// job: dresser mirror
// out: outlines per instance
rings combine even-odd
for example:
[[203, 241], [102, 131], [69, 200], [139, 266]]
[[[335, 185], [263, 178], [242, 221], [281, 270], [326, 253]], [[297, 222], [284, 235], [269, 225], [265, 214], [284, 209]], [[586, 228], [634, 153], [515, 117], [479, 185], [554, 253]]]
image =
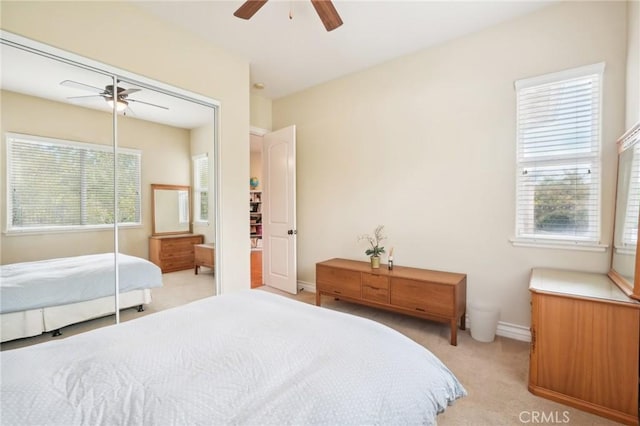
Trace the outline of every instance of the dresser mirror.
[[640, 300], [640, 260], [637, 255], [639, 238], [640, 210], [640, 123], [638, 123], [621, 137], [618, 141], [618, 153], [619, 153], [614, 236], [611, 267], [609, 277], [629, 296]]
[[153, 236], [163, 235], [180, 234], [191, 233], [190, 208], [190, 186], [155, 184], [151, 184], [152, 232]]

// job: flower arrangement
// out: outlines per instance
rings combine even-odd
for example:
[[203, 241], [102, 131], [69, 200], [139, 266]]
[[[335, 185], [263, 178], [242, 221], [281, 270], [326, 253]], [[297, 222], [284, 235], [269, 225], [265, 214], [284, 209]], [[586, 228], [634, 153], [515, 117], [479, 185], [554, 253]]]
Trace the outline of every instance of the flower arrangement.
[[384, 225], [378, 225], [375, 229], [373, 235], [369, 235], [365, 234], [358, 237], [359, 241], [365, 240], [369, 243], [370, 247], [366, 249], [365, 254], [371, 257], [380, 257], [380, 254], [385, 253], [385, 249], [381, 244], [387, 237], [383, 234]]

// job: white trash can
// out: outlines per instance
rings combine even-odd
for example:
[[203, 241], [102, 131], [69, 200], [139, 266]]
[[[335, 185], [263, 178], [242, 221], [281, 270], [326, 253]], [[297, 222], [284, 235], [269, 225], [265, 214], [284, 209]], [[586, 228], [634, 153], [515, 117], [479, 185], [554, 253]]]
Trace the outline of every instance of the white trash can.
[[482, 342], [490, 342], [494, 341], [499, 319], [500, 312], [497, 307], [475, 303], [469, 305], [469, 318], [471, 335], [473, 339]]

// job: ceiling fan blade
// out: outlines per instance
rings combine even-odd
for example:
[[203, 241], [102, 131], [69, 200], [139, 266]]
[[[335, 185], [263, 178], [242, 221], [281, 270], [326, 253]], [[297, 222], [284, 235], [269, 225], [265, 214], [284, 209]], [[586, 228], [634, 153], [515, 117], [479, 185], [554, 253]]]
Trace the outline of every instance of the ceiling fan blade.
[[65, 98], [67, 99], [74, 99], [91, 98], [104, 98], [104, 96], [100, 94], [95, 94], [97, 95], [78, 96], [70, 97]]
[[316, 11], [324, 25], [327, 31], [331, 31], [337, 28], [343, 24], [343, 22], [334, 6], [330, 0], [311, 0], [312, 3]]
[[234, 12], [234, 16], [247, 20], [251, 18], [268, 0], [249, 0], [244, 3]]
[[143, 90], [141, 89], [134, 88], [130, 88], [125, 90], [120, 91], [119, 89], [118, 94], [119, 95], [127, 95]]
[[129, 102], [134, 102], [151, 106], [159, 108], [166, 110], [169, 110], [169, 108], [164, 106], [159, 105], [146, 102], [138, 100], [127, 98], [126, 101]]
[[84, 90], [93, 91], [93, 92], [97, 91], [98, 93], [102, 93], [104, 92], [104, 88], [100, 88], [81, 83], [75, 81], [69, 80], [64, 80], [59, 84], [68, 87]]

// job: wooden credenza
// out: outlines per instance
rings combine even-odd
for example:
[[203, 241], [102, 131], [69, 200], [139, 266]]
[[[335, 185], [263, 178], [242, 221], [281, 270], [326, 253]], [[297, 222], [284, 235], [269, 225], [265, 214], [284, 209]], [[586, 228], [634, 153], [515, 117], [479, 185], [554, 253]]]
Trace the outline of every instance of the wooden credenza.
[[638, 425], [638, 401], [640, 334], [640, 303], [629, 298], [603, 274], [588, 273], [550, 269], [533, 269], [529, 286], [532, 297], [532, 312], [529, 389], [533, 394], [562, 403], [627, 424]]
[[465, 330], [466, 294], [466, 274], [454, 273], [396, 266], [391, 271], [383, 264], [380, 269], [372, 269], [369, 262], [365, 262], [336, 258], [316, 264], [316, 305], [321, 306], [321, 295], [328, 295], [347, 301], [361, 304], [449, 324], [451, 329], [450, 343], [457, 346], [457, 328], [459, 319], [461, 329]]
[[180, 235], [153, 236], [149, 238], [149, 251], [150, 261], [160, 267], [163, 273], [195, 268], [194, 245], [204, 243], [204, 236], [199, 234], [178, 234]]

